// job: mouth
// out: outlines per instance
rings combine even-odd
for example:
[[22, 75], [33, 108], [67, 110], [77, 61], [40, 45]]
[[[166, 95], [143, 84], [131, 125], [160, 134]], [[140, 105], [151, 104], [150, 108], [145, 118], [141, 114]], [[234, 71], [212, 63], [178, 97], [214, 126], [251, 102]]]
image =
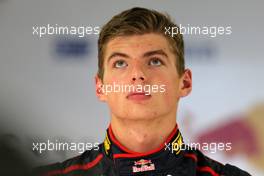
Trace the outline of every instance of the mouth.
[[151, 95], [149, 93], [143, 92], [132, 92], [128, 94], [126, 98], [130, 100], [134, 100], [138, 101], [147, 100], [151, 98]]

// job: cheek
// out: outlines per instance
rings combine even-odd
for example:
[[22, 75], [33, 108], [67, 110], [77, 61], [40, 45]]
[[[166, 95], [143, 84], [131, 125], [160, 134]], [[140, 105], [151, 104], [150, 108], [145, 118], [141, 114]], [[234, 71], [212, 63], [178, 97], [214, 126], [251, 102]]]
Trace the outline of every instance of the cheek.
[[176, 76], [174, 77], [173, 77], [170, 75], [166, 75], [158, 74], [160, 75], [156, 76], [157, 77], [153, 80], [154, 84], [163, 85], [165, 85], [166, 89], [166, 92], [173, 92], [174, 90], [174, 93], [177, 89], [179, 84], [179, 81]]
[[107, 102], [111, 104], [113, 103], [114, 104], [118, 102], [122, 101], [123, 98], [125, 93], [122, 93], [120, 88], [121, 86], [126, 84], [124, 80], [121, 78], [117, 76], [109, 76], [107, 77], [106, 78], [104, 84], [106, 89], [106, 87], [108, 87], [106, 96], [107, 98]]
[[[164, 88], [165, 86], [165, 91], [162, 96], [163, 96], [165, 102], [169, 103], [173, 101], [176, 101], [178, 93], [178, 90], [179, 80], [175, 79], [164, 79], [167, 78], [165, 77], [162, 79], [160, 79], [158, 84], [161, 86], [161, 85], [165, 85]], [[168, 78], [168, 75], [167, 77]]]
[[106, 81], [106, 83], [111, 84], [115, 82], [119, 82], [118, 81], [117, 77], [113, 76], [111, 77], [109, 77]]
[[166, 91], [159, 96], [159, 98], [158, 103], [160, 107], [164, 108], [164, 110], [167, 110], [175, 108], [178, 101], [177, 91], [174, 86], [172, 86], [169, 84], [167, 84], [166, 87]]
[[120, 84], [124, 84], [126, 79], [123, 75], [107, 74], [109, 75], [106, 75], [104, 80], [105, 84], [111, 84], [115, 83]]

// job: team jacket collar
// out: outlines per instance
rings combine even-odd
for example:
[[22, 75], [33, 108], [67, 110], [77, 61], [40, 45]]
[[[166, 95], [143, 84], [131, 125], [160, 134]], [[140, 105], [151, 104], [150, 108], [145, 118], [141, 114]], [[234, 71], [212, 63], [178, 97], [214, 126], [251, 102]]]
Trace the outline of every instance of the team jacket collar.
[[[182, 136], [177, 126], [177, 124], [164, 143], [158, 148], [145, 153], [139, 153], [131, 151], [119, 143], [119, 142], [115, 137], [113, 133], [110, 125], [107, 131], [105, 139], [103, 145], [104, 152], [108, 158], [114, 161], [114, 163], [119, 172], [123, 174], [129, 174], [139, 172], [145, 172], [153, 170], [161, 171], [165, 164], [166, 169], [170, 163], [176, 163], [181, 160], [182, 156], [181, 146], [183, 145], [183, 141]], [[175, 165], [174, 165], [170, 167], [175, 167]]]

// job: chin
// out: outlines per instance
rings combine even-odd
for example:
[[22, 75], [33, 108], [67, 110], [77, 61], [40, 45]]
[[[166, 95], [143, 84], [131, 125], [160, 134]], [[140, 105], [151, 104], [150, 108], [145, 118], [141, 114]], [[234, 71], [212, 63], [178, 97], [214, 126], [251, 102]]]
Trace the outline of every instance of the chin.
[[125, 116], [122, 116], [125, 118], [131, 120], [149, 120], [154, 119], [160, 116], [159, 115], [156, 111], [153, 111], [145, 110], [142, 109], [137, 111], [132, 111], [131, 113], [131, 111], [127, 113], [129, 115]]

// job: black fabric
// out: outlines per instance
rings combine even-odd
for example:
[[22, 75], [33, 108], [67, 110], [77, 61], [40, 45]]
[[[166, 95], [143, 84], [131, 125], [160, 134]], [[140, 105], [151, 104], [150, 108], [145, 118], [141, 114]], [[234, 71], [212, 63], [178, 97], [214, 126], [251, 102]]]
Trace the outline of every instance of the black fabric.
[[224, 171], [223, 175], [234, 176], [238, 176], [236, 175], [243, 176], [248, 176], [249, 174], [243, 171], [237, 167], [235, 166], [229, 165], [231, 164], [226, 164], [223, 170], [224, 170]]
[[[82, 175], [93, 176], [251, 176], [248, 173], [234, 166], [228, 164], [224, 165], [205, 156], [198, 150], [190, 148], [184, 145], [180, 132], [176, 127], [165, 143], [159, 149], [143, 154], [141, 154], [130, 151], [121, 145], [119, 143], [112, 134], [111, 127], [108, 128], [105, 141], [99, 145], [99, 150], [86, 151], [81, 155], [63, 162], [37, 168], [34, 171], [35, 175], [39, 175], [52, 176], [56, 175], [67, 176], [78, 176]], [[178, 146], [182, 147], [180, 151]]]

